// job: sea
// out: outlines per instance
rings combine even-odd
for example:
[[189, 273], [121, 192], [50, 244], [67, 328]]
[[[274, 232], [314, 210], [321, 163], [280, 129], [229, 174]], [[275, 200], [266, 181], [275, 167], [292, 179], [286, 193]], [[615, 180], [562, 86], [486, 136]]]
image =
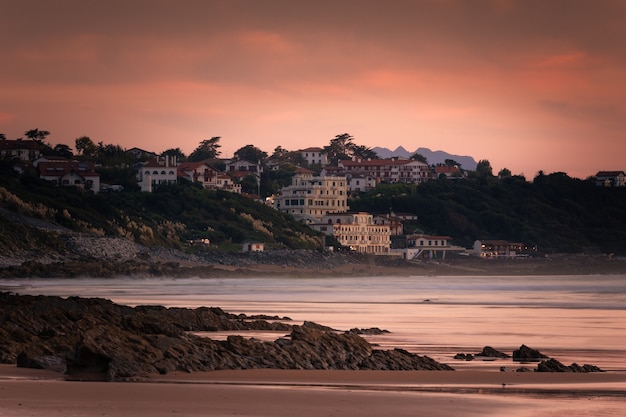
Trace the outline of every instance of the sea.
[[[364, 337], [380, 348], [401, 348], [448, 364], [457, 370], [470, 369], [500, 372], [502, 368], [513, 370], [523, 366], [533, 369], [537, 364], [516, 364], [510, 359], [462, 361], [453, 358], [458, 353], [477, 354], [487, 345], [510, 355], [523, 344], [567, 365], [574, 363], [595, 365], [606, 371], [626, 372], [626, 275], [564, 275], [560, 276], [403, 276], [301, 278], [297, 277], [193, 278], [131, 278], [33, 279], [5, 280], [0, 285], [2, 289], [21, 294], [93, 297], [105, 298], [124, 305], [162, 305], [168, 307], [219, 307], [228, 312], [252, 315], [263, 314], [288, 318], [295, 324], [311, 321], [340, 330], [379, 328], [390, 333]], [[283, 336], [281, 332], [239, 332], [245, 336], [270, 341]], [[203, 335], [215, 338], [224, 338], [233, 333], [220, 332]]]

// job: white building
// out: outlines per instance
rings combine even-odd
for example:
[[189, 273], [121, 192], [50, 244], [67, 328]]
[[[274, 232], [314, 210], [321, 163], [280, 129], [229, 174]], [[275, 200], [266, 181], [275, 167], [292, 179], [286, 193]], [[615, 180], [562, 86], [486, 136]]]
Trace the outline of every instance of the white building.
[[347, 202], [347, 186], [345, 177], [331, 176], [314, 176], [312, 171], [300, 168], [293, 177], [291, 185], [282, 188], [280, 192], [274, 199], [274, 208], [293, 215], [297, 219], [308, 223], [317, 222], [328, 213], [346, 212], [349, 208]]
[[359, 175], [374, 178], [377, 183], [420, 183], [428, 181], [432, 177], [430, 165], [419, 161], [407, 159], [394, 158], [390, 159], [362, 160], [363, 159], [346, 160], [340, 160], [337, 167], [327, 167], [325, 173], [331, 171], [337, 175], [344, 175], [348, 177]]
[[84, 190], [88, 190], [97, 193], [100, 191], [100, 175], [94, 171], [94, 164], [88, 162], [66, 161], [50, 161], [48, 162], [39, 162], [37, 168], [40, 178], [52, 182], [57, 185], [62, 186], [73, 186]]
[[304, 160], [306, 160], [309, 165], [320, 165], [325, 166], [328, 162], [327, 156], [323, 149], [318, 147], [308, 147], [310, 148], [303, 149], [299, 151], [301, 154]]
[[177, 168], [176, 157], [171, 157], [167, 156], [163, 157], [158, 156], [143, 164], [137, 173], [138, 181], [142, 191], [148, 192], [152, 192], [153, 188], [161, 184], [175, 184], [177, 181]]
[[390, 237], [390, 229], [388, 224], [375, 224], [372, 214], [362, 212], [348, 212], [344, 213], [331, 213], [322, 217], [321, 222], [308, 225], [313, 229], [329, 235], [333, 235], [339, 242], [342, 246], [349, 247], [352, 251], [377, 255], [389, 255], [391, 242]]

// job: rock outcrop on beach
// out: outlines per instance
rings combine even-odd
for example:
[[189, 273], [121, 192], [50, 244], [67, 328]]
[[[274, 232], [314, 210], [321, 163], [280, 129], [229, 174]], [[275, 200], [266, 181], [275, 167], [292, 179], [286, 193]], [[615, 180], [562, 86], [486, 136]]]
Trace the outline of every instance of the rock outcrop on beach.
[[[0, 292], [0, 363], [15, 363], [19, 366], [58, 370], [75, 379], [120, 380], [134, 380], [175, 371], [191, 372], [224, 369], [274, 368], [287, 369], [306, 369], [451, 370], [452, 368], [429, 358], [398, 349], [389, 351], [376, 349], [358, 334], [338, 331], [310, 322], [299, 325], [290, 324], [287, 318], [274, 318], [229, 314], [218, 308], [204, 308], [191, 309], [150, 306], [129, 307], [115, 304], [108, 300], [71, 297], [27, 296]], [[190, 332], [210, 332], [219, 330], [267, 330], [284, 331], [285, 335], [272, 342], [265, 342], [240, 336], [229, 336], [225, 342], [195, 335]]]
[[[575, 363], [569, 366], [563, 364], [557, 360], [549, 357], [537, 350], [521, 344], [520, 348], [513, 351], [512, 360], [518, 362], [539, 362], [534, 372], [572, 372], [576, 373], [605, 372], [597, 366], [586, 364], [581, 366]], [[471, 361], [478, 358], [507, 359], [512, 358], [508, 354], [499, 351], [489, 346], [485, 346], [480, 353], [475, 354], [457, 353], [454, 357], [455, 360]], [[532, 372], [532, 369], [525, 367], [520, 367], [515, 372]], [[505, 366], [501, 366], [499, 371], [506, 372], [510, 370]]]
[[548, 359], [548, 357], [537, 350], [529, 347], [525, 345], [521, 345], [519, 349], [513, 351], [513, 361], [526, 362], [538, 362], [544, 359]]
[[601, 372], [605, 372], [597, 366], [587, 364], [581, 365], [574, 363], [568, 366], [563, 364], [557, 360], [552, 358], [547, 360], [542, 361], [539, 363], [536, 372], [567, 372], [580, 373]]

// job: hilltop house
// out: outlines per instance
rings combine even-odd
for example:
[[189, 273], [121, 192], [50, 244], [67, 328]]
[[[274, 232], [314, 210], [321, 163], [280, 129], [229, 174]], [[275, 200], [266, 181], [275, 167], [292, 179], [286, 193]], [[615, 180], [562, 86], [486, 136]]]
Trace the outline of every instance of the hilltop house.
[[62, 186], [74, 186], [84, 190], [89, 190], [97, 194], [100, 190], [100, 175], [94, 171], [94, 167], [93, 163], [72, 161], [47, 161], [38, 163], [37, 168], [40, 178], [52, 182], [57, 185]]
[[176, 184], [178, 175], [177, 170], [177, 164], [176, 157], [165, 156], [165, 157], [158, 156], [149, 160], [142, 164], [137, 173], [138, 184], [141, 188], [141, 191], [152, 192], [153, 188], [161, 184]]
[[337, 167], [326, 167], [322, 170], [324, 174], [343, 175], [349, 178], [356, 175], [371, 177], [378, 183], [420, 183], [428, 181], [431, 177], [431, 170], [429, 165], [420, 161], [399, 158], [366, 160], [355, 158], [351, 160], [340, 160]]
[[127, 150], [126, 149], [126, 153], [131, 155], [135, 158], [139, 160], [139, 159], [154, 158], [158, 156], [155, 152], [148, 151], [135, 147], [132, 148]]
[[304, 149], [298, 151], [301, 153], [303, 159], [310, 165], [320, 165], [324, 166], [328, 164], [328, 159], [326, 154], [322, 148], [316, 147], [311, 147]]
[[434, 173], [437, 179], [444, 175], [448, 179], [456, 179], [465, 178], [466, 174], [461, 170], [459, 166], [455, 165], [447, 165], [439, 164], [434, 167]]
[[0, 140], [0, 159], [15, 159], [23, 161], [32, 161], [41, 156], [41, 147], [39, 143], [33, 140], [24, 140], [20, 139], [14, 140], [8, 140]]
[[297, 219], [308, 223], [317, 222], [328, 213], [346, 212], [349, 208], [347, 202], [347, 186], [345, 177], [327, 176], [314, 176], [313, 172], [300, 167], [293, 176], [291, 185], [282, 188], [278, 195], [274, 199], [274, 208], [291, 214]]
[[200, 162], [184, 162], [177, 166], [177, 176], [192, 182], [199, 182], [205, 188], [209, 189], [217, 187], [217, 178], [220, 173], [203, 161]]
[[390, 232], [389, 225], [385, 224], [376, 224], [373, 219], [372, 215], [365, 212], [345, 212], [343, 213], [330, 213], [323, 216], [320, 222], [308, 224], [313, 229], [319, 231], [327, 235], [333, 235], [339, 242], [342, 246], [349, 247], [352, 251], [377, 255], [389, 255], [390, 249]]
[[613, 187], [625, 187], [625, 175], [624, 171], [599, 171], [596, 175], [596, 186]]

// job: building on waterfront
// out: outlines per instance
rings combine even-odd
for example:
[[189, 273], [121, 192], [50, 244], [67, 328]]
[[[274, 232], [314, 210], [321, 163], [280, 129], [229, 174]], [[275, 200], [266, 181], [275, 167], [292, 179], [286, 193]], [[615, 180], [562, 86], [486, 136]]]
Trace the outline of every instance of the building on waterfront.
[[309, 224], [311, 228], [327, 235], [333, 235], [343, 247], [347, 247], [356, 252], [377, 255], [389, 255], [390, 251], [390, 229], [388, 224], [376, 224], [371, 214], [364, 212], [345, 212], [343, 213], [329, 213], [323, 216], [320, 222]]
[[291, 185], [282, 188], [274, 198], [274, 208], [293, 215], [295, 219], [310, 223], [319, 222], [323, 216], [329, 213], [340, 213], [349, 210], [347, 199], [347, 186], [345, 177], [335, 176], [314, 176], [314, 172], [300, 167], [293, 176]]

